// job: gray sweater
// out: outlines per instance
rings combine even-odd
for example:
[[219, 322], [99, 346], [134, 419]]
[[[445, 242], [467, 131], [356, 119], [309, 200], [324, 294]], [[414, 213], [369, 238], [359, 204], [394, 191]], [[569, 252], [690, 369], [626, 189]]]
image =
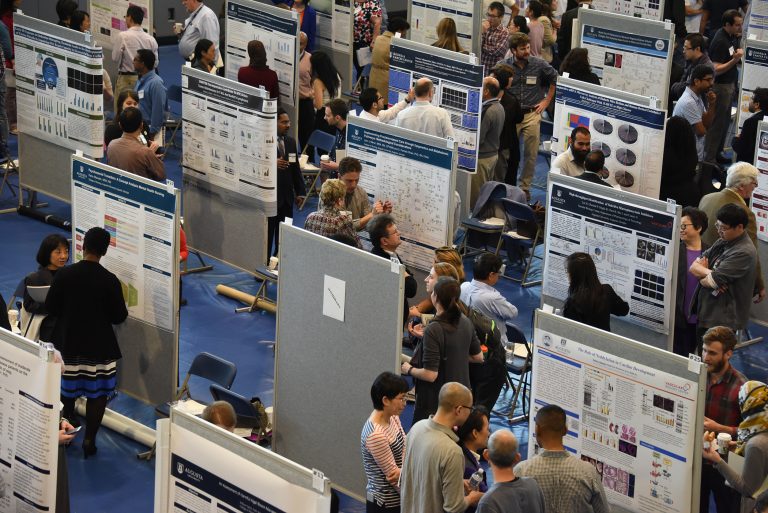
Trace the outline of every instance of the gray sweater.
[[478, 152], [478, 158], [486, 158], [498, 155], [501, 133], [503, 129], [505, 121], [505, 114], [503, 106], [499, 103], [498, 99], [488, 101], [483, 103], [480, 131], [480, 136]]
[[741, 476], [731, 467], [727, 463], [723, 462], [716, 465], [717, 469], [736, 491], [742, 494], [741, 505], [741, 513], [752, 513], [756, 501], [751, 497], [758, 491], [768, 475], [768, 432], [762, 432], [748, 440], [744, 453], [745, 460]]

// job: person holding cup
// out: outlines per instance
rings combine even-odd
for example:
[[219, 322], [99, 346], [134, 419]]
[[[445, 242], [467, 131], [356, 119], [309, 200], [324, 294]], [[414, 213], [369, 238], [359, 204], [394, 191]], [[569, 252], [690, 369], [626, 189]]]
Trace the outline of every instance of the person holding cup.
[[[180, 0], [189, 14], [183, 25], [179, 23], [175, 23], [173, 27], [175, 33], [179, 39], [178, 47], [180, 55], [187, 60], [191, 60], [195, 47], [200, 40], [205, 38], [215, 43], [220, 40], [220, 28], [218, 18], [212, 9], [199, 0]], [[216, 48], [216, 63], [218, 64], [220, 53], [218, 48]]]
[[[712, 463], [714, 467], [741, 497], [740, 513], [751, 513], [755, 505], [754, 495], [762, 486], [768, 476], [768, 385], [758, 381], [748, 381], [740, 387], [738, 395], [738, 404], [742, 419], [738, 426], [737, 433], [738, 438], [735, 443], [729, 442], [730, 433], [718, 433], [716, 444], [714, 432], [705, 431], [703, 454], [704, 459]], [[733, 444], [736, 454], [744, 457], [744, 465], [740, 475], [726, 460], [727, 454]], [[718, 505], [718, 511], [722, 511]]]

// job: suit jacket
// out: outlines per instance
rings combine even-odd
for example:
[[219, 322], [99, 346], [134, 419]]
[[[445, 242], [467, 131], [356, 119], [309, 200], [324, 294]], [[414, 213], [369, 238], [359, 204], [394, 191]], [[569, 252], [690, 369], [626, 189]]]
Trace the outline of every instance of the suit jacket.
[[754, 164], [756, 138], [757, 136], [757, 129], [759, 122], [764, 119], [764, 112], [761, 110], [748, 118], [744, 123], [739, 137], [734, 139], [732, 146], [737, 155], [737, 160], [749, 163]]
[[[407, 321], [409, 307], [408, 302], [408, 298], [411, 298], [415, 296], [417, 291], [417, 283], [411, 271], [406, 267], [405, 288], [404, 295], [403, 318], [403, 322]], [[371, 251], [371, 254], [390, 260], [390, 254], [378, 246], [374, 246]]]
[[600, 178], [597, 174], [590, 172], [585, 172], [575, 177], [583, 180], [593, 183], [604, 185], [609, 187], [613, 187], [611, 185]]
[[295, 162], [290, 162], [287, 170], [277, 170], [277, 206], [292, 206], [296, 196], [306, 196], [306, 191], [305, 186], [298, 160], [299, 156], [298, 148], [295, 139], [287, 135], [284, 137], [285, 151], [286, 155], [280, 155], [280, 150], [278, 144], [278, 156], [288, 161], [288, 154], [295, 154]]
[[577, 7], [563, 13], [561, 17], [561, 24], [557, 34], [557, 40], [558, 52], [561, 59], [564, 59], [565, 57], [571, 49], [571, 40], [574, 20], [578, 17], [579, 7]]

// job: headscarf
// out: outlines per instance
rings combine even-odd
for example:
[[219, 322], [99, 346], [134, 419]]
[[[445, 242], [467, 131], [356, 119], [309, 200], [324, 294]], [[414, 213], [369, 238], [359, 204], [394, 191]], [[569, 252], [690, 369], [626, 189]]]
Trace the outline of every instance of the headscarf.
[[742, 421], [738, 427], [738, 444], [736, 449], [736, 453], [742, 455], [749, 439], [760, 433], [768, 432], [768, 388], [765, 383], [757, 381], [748, 381], [742, 385], [739, 391], [738, 400]]
[[259, 69], [267, 66], [267, 60], [265, 48], [262, 42], [257, 40], [253, 40], [248, 43], [247, 50], [250, 60], [249, 64], [251, 67]]

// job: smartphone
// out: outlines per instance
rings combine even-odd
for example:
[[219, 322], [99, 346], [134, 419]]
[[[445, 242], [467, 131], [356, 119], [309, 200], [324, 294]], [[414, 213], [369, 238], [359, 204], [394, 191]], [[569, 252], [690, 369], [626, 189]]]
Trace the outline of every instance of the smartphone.
[[80, 431], [82, 427], [83, 426], [79, 426], [70, 430], [67, 430], [63, 433], [66, 435], [73, 435]]

